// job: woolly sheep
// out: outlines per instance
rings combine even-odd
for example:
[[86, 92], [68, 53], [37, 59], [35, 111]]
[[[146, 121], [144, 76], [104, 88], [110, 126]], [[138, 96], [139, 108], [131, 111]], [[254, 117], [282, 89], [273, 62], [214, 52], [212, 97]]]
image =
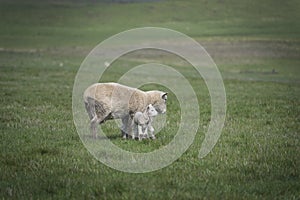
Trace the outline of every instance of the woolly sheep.
[[134, 140], [137, 135], [140, 141], [143, 138], [141, 137], [148, 138], [148, 127], [149, 129], [151, 138], [155, 139], [154, 133], [154, 129], [152, 126], [153, 117], [157, 115], [158, 113], [154, 107], [150, 104], [149, 104], [144, 112], [136, 112], [133, 119], [134, 123], [134, 134], [132, 134], [132, 137]]
[[116, 83], [97, 83], [92, 85], [86, 89], [83, 95], [85, 106], [88, 114], [91, 121], [91, 131], [95, 139], [97, 137], [96, 130], [97, 124], [103, 123], [107, 120], [114, 119], [121, 119], [122, 123], [121, 133], [124, 139], [128, 135], [133, 135], [132, 130], [133, 122], [132, 118], [134, 113], [139, 111], [143, 113], [148, 104], [152, 104], [159, 114], [166, 112], [166, 107], [167, 93], [165, 92], [154, 90], [145, 92], [135, 88], [133, 88]]

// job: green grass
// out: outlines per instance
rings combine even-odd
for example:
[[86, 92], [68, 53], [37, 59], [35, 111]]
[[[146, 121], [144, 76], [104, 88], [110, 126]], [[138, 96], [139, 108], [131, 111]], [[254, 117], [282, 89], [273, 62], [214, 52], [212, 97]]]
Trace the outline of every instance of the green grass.
[[[41, 2], [29, 1], [0, 1], [0, 177], [0, 199], [68, 199], [204, 199], [300, 199], [300, 193], [300, 125], [300, 78], [299, 1], [197, 1], [192, 1], [164, 1], [153, 3], [112, 4], [108, 3], [70, 3], [70, 1], [45, 1]], [[173, 66], [186, 77], [197, 92], [200, 110], [200, 126], [194, 142], [188, 150], [170, 166], [154, 172], [141, 174], [123, 173], [110, 168], [99, 162], [90, 155], [80, 140], [73, 123], [72, 108], [72, 89], [76, 73], [85, 56], [93, 47], [106, 38], [121, 31], [140, 26], [161, 26], [181, 31], [199, 41], [213, 58], [218, 66], [224, 79], [227, 98], [227, 112], [225, 126], [218, 142], [212, 152], [205, 159], [198, 160], [198, 153], [210, 120], [210, 99], [205, 83], [196, 74], [190, 65], [176, 56], [160, 52], [150, 54], [138, 52], [127, 55], [115, 62], [106, 72], [102, 81], [116, 81], [124, 72], [139, 64], [155, 61]], [[117, 126], [111, 121], [103, 126], [105, 132], [115, 144], [127, 150], [138, 152], [148, 152], [166, 145], [172, 138], [178, 127], [176, 122], [180, 120], [180, 113], [175, 95], [170, 92], [168, 103], [167, 126], [159, 133], [156, 141], [143, 141], [121, 140]], [[155, 87], [166, 89], [160, 86], [148, 85], [145, 89]]]
[[272, 39], [299, 40], [300, 28], [299, 24], [297, 20], [300, 7], [300, 3], [296, 0], [284, 1], [278, 1], [266, 0], [262, 2], [254, 1], [249, 1], [237, 2], [236, 0], [226, 1], [217, 1], [194, 0], [190, 1], [164, 1], [157, 3], [143, 3], [121, 4], [97, 3], [71, 3], [67, 0], [60, 3], [57, 1], [15, 1], [19, 3], [14, 3], [10, 1], [3, 1], [0, 8], [1, 18], [0, 42], [1, 46], [9, 48], [10, 46], [33, 48], [64, 46], [80, 46], [95, 45], [99, 42], [112, 35], [128, 29], [144, 26], [160, 26], [181, 31], [195, 38], [210, 39], [211, 36], [225, 39], [238, 37]]

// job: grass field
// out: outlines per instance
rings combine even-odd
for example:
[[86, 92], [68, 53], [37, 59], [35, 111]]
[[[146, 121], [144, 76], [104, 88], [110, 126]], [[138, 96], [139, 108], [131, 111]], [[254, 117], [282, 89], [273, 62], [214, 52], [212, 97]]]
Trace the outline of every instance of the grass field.
[[[160, 1], [149, 3], [122, 3], [69, 1], [16, 1], [0, 0], [0, 150], [0, 199], [7, 199], [161, 199], [300, 199], [300, 56], [300, 4], [298, 0], [282, 1], [197, 0], [185, 1]], [[198, 160], [198, 153], [210, 120], [210, 98], [204, 81], [196, 76], [192, 68], [183, 61], [172, 55], [166, 55], [162, 52], [149, 53], [139, 52], [128, 55], [114, 63], [106, 73], [103, 81], [115, 81], [127, 70], [134, 66], [154, 60], [170, 65], [186, 76], [197, 93], [201, 115], [200, 126], [194, 142], [188, 150], [170, 166], [154, 172], [141, 174], [133, 174], [116, 171], [97, 161], [84, 147], [75, 129], [72, 113], [72, 89], [77, 70], [85, 57], [93, 47], [111, 35], [133, 28], [145, 26], [155, 26], [175, 29], [192, 37], [204, 46], [218, 66], [224, 80], [227, 98], [227, 108], [226, 121], [221, 137], [212, 152], [205, 159]], [[138, 152], [148, 152], [166, 145], [173, 137], [178, 127], [177, 122], [180, 118], [177, 99], [171, 92], [169, 97], [167, 121], [168, 126], [159, 133], [156, 141], [143, 141], [121, 140], [117, 126], [111, 121], [103, 126], [105, 131], [112, 139], [113, 143], [127, 150]]]

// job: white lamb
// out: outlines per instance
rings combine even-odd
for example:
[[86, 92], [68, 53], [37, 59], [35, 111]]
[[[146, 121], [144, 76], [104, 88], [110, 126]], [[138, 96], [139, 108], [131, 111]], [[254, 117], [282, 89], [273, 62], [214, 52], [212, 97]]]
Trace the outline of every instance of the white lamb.
[[91, 121], [91, 129], [92, 133], [95, 138], [97, 137], [96, 130], [96, 125], [103, 123], [107, 120], [114, 119], [122, 119], [122, 126], [121, 131], [124, 138], [128, 135], [133, 135], [132, 130], [132, 115], [137, 112], [142, 112], [146, 109], [147, 105], [152, 104], [158, 113], [166, 113], [166, 107], [167, 93], [165, 92], [154, 90], [145, 92], [138, 89], [129, 87], [116, 83], [97, 83], [92, 85], [86, 89], [83, 96], [86, 109], [88, 114]]
[[152, 126], [153, 117], [157, 115], [158, 113], [154, 107], [150, 104], [149, 104], [144, 112], [136, 112], [133, 119], [134, 123], [134, 134], [132, 135], [132, 139], [135, 139], [136, 136], [138, 136], [139, 140], [142, 140], [142, 138], [148, 138], [148, 128], [150, 132], [150, 137], [155, 140], [154, 129]]

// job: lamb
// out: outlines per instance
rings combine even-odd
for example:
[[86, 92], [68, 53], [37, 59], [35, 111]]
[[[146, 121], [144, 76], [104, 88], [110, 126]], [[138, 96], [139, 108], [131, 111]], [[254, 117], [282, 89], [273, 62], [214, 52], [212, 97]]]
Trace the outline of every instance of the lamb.
[[135, 88], [133, 88], [116, 83], [96, 83], [87, 88], [84, 92], [83, 96], [85, 107], [89, 116], [91, 125], [91, 131], [95, 139], [97, 137], [96, 130], [97, 125], [103, 123], [107, 120], [116, 119], [121, 119], [122, 123], [121, 133], [124, 139], [129, 135], [133, 135], [132, 131], [133, 121], [133, 114], [139, 111], [144, 112], [148, 104], [152, 104], [158, 113], [162, 114], [166, 112], [166, 107], [167, 93], [165, 92], [154, 90], [145, 92]]
[[150, 104], [149, 104], [144, 112], [136, 112], [133, 119], [135, 127], [134, 128], [134, 134], [132, 135], [132, 139], [135, 139], [136, 136], [138, 136], [139, 140], [142, 140], [142, 137], [147, 138], [148, 138], [148, 127], [150, 131], [150, 137], [154, 139], [155, 139], [154, 133], [154, 129], [152, 126], [153, 117], [157, 115], [158, 113], [154, 107]]

